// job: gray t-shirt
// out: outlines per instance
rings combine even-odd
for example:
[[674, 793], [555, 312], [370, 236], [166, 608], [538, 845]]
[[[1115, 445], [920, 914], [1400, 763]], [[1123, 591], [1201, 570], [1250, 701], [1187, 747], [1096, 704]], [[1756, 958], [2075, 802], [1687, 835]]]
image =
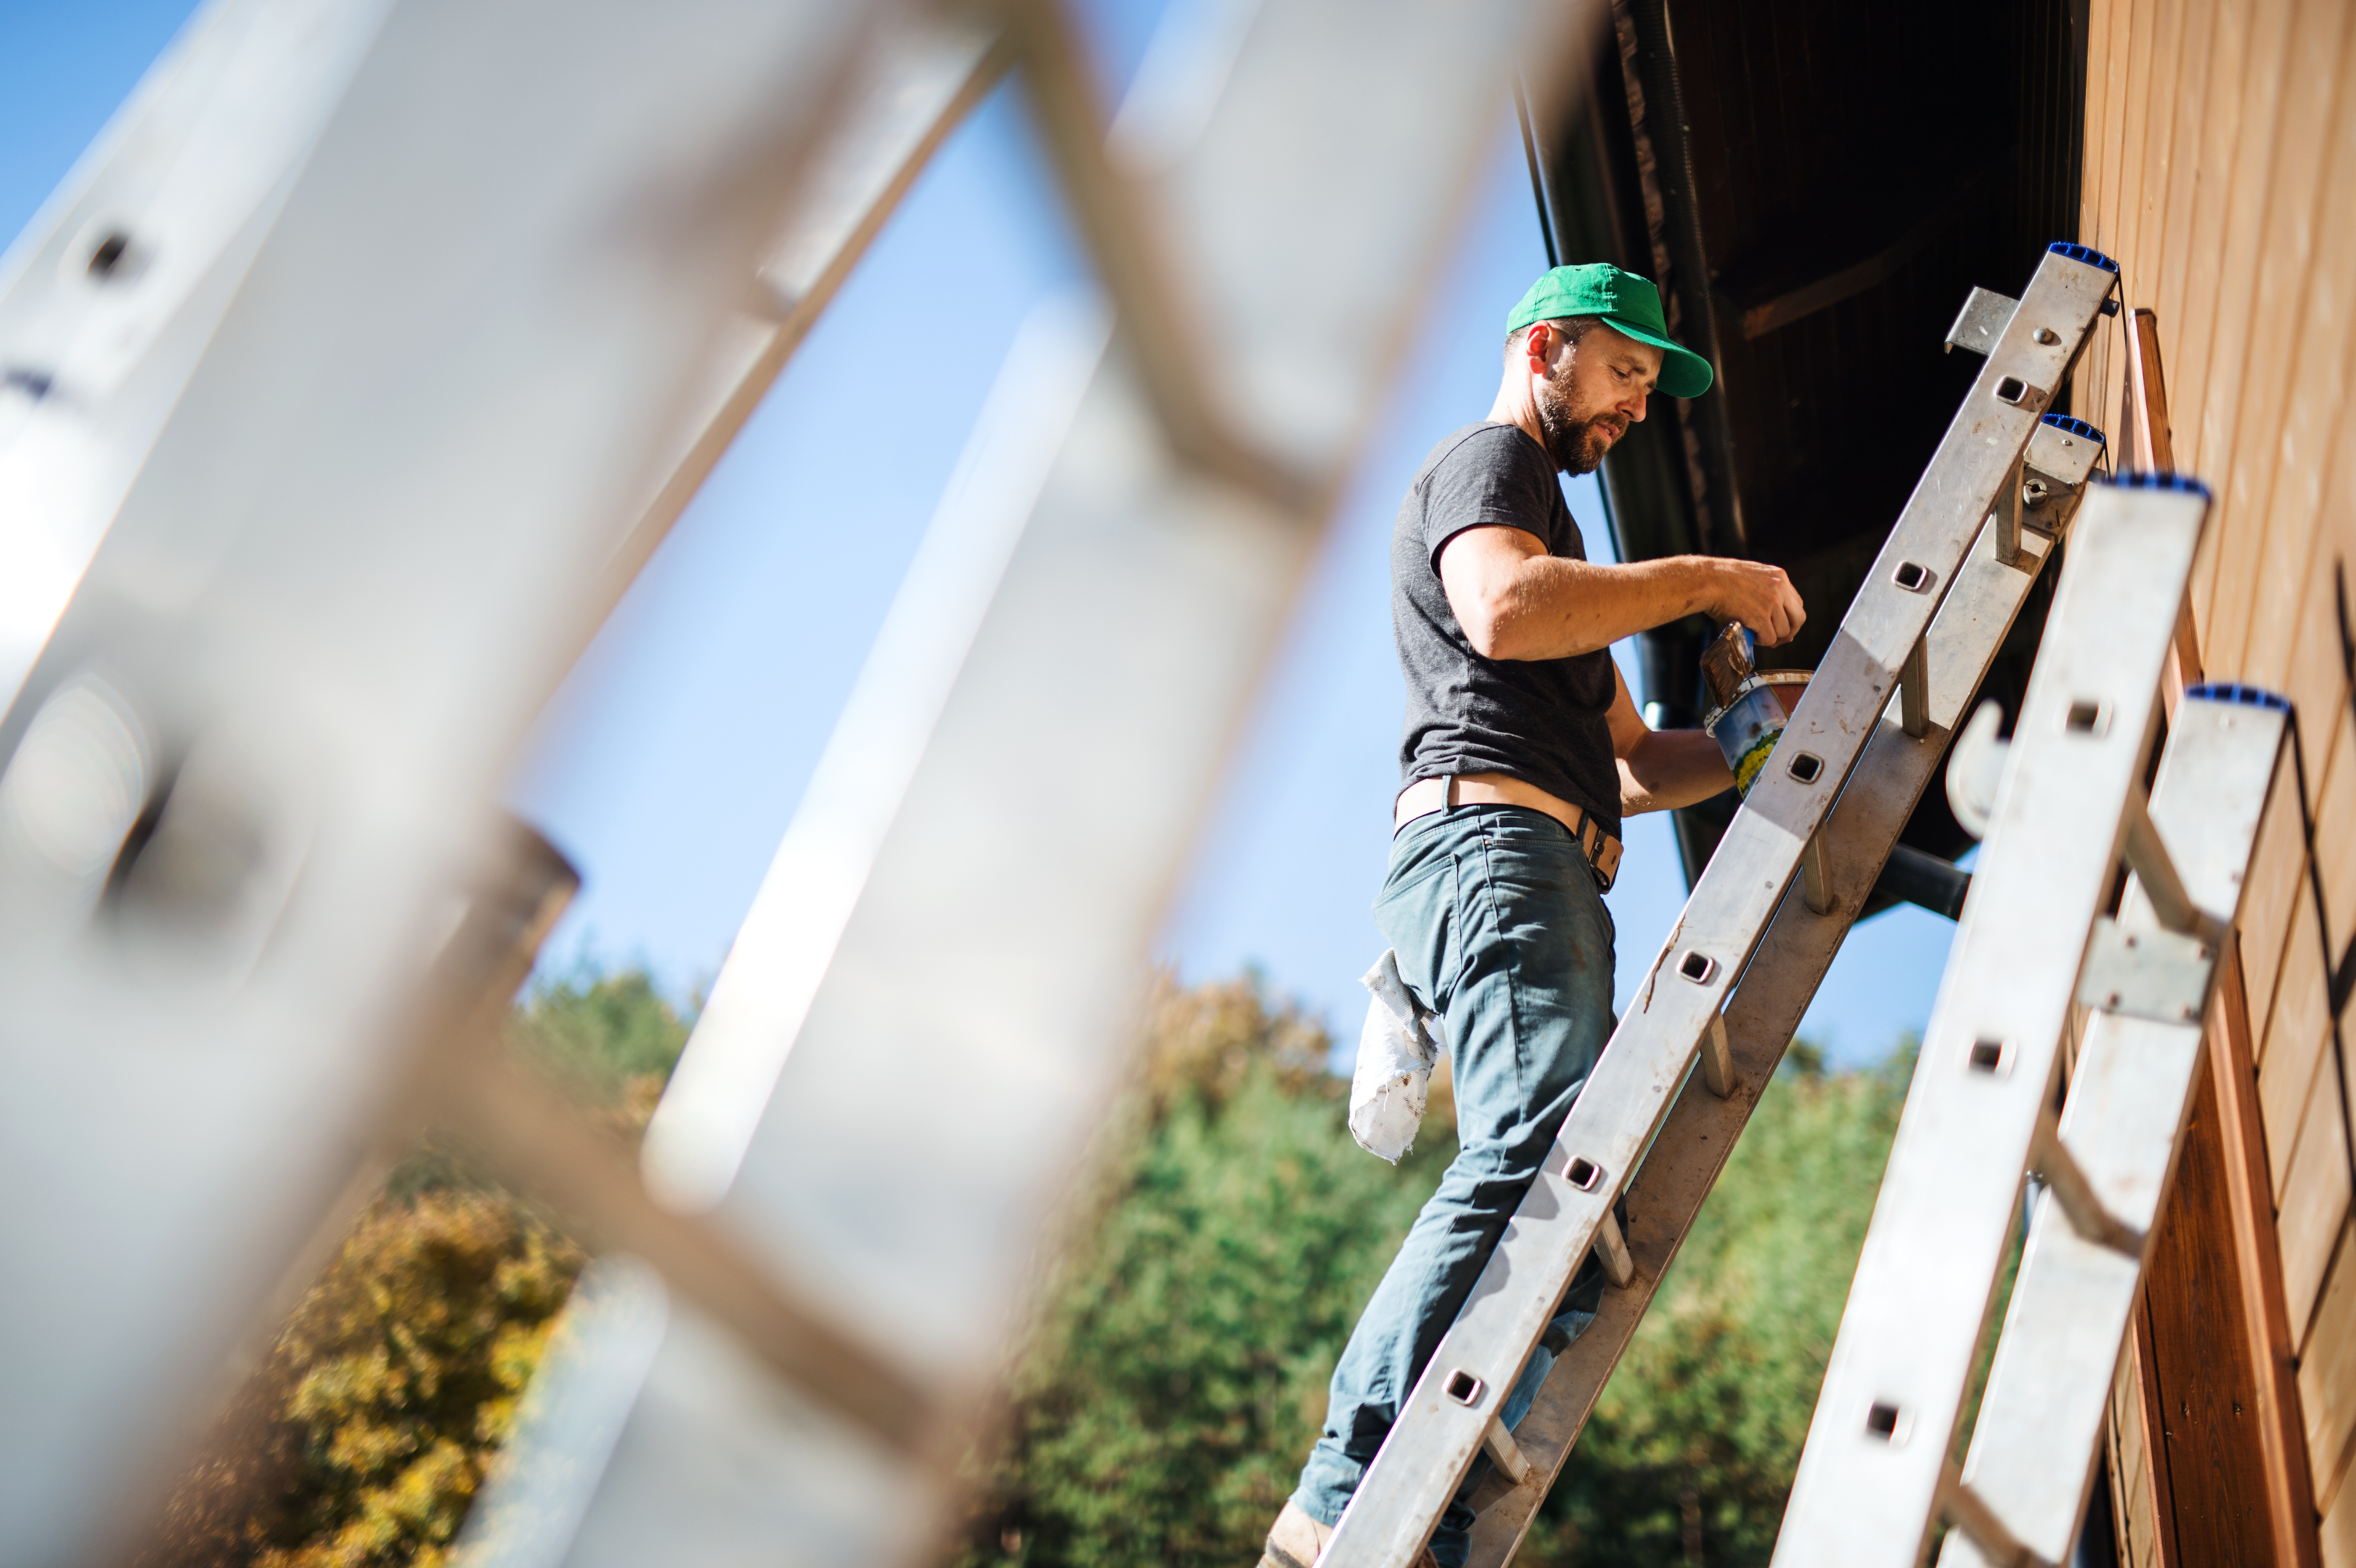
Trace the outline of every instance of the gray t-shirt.
[[1620, 828], [1618, 776], [1606, 720], [1617, 690], [1609, 650], [1551, 660], [1490, 660], [1476, 655], [1450, 606], [1436, 566], [1442, 545], [1467, 528], [1502, 523], [1534, 534], [1552, 556], [1585, 560], [1582, 538], [1562, 495], [1555, 464], [1537, 441], [1512, 424], [1483, 422], [1454, 432], [1434, 448], [1413, 480], [1397, 517], [1392, 554], [1393, 613], [1397, 645], [1407, 688], [1407, 716], [1401, 754], [1403, 782], [1446, 774], [1497, 773], [1518, 778], [1584, 808], [1616, 837]]

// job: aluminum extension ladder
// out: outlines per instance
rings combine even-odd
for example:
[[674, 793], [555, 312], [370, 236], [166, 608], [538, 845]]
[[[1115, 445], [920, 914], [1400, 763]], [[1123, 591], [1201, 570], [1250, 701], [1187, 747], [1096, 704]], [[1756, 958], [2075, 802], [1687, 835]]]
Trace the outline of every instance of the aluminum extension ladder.
[[[1949, 339], [1988, 357], [1757, 783], [1721, 842], [1455, 1324], [1442, 1339], [1327, 1546], [1323, 1568], [1408, 1568], [1484, 1448], [1493, 1471], [1477, 1491], [1473, 1563], [1488, 1568], [1510, 1561], [1873, 883], [2090, 477], [2102, 439], [2089, 425], [2044, 412], [2101, 316], [2115, 311], [2116, 266], [2095, 251], [2059, 242], [2048, 250], [2019, 302], [1975, 290]], [[1553, 1364], [1531, 1410], [1510, 1435], [1496, 1420], [1578, 1265], [1593, 1250], [1612, 1281], [1596, 1322]], [[1632, 1193], [1627, 1234], [1612, 1215], [1621, 1194]]]
[[[1952, 1568], [2066, 1563], [2084, 1511], [2111, 1382], [2196, 1083], [2211, 995], [2284, 747], [2287, 705], [2244, 688], [2195, 688], [2178, 707], [2147, 803], [2142, 779], [2160, 718], [2158, 688], [2210, 500], [2205, 489], [2171, 476], [2134, 475], [2090, 498], [1987, 819], [1987, 834], [1830, 1362], [1774, 1558], [1779, 1564], [1913, 1565], [1942, 1519], [1952, 1525], [1939, 1560]], [[1960, 1473], [1949, 1459], [2028, 1169], [2043, 1181], [1987, 1392]], [[2077, 1007], [2090, 1008], [2074, 1072], [2064, 1072], [2061, 1044]], [[2123, 859], [2135, 874], [2114, 918], [2101, 913]]]

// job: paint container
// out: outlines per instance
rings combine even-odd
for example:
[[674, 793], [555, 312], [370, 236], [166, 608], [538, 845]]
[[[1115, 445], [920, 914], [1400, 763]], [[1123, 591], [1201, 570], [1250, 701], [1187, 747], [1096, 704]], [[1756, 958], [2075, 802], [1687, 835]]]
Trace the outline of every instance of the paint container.
[[1739, 795], [1747, 795], [1802, 697], [1811, 672], [1795, 670], [1771, 670], [1752, 672], [1736, 686], [1730, 700], [1706, 716], [1702, 727], [1716, 740], [1734, 775]]

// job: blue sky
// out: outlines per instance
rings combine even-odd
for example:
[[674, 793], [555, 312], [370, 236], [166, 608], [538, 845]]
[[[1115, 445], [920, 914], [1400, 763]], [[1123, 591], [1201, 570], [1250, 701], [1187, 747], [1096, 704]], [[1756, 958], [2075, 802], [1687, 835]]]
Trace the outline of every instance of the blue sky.
[[[669, 991], [685, 997], [715, 972], [775, 849], [1019, 324], [1045, 295], [1088, 283], [1088, 269], [1039, 155], [1020, 95], [1003, 88], [948, 144], [543, 717], [510, 798], [577, 860], [586, 884], [547, 962], [645, 963]], [[1187, 979], [1227, 976], [1249, 965], [1352, 1040], [1364, 998], [1355, 981], [1383, 946], [1367, 907], [1383, 871], [1402, 700], [1388, 626], [1387, 534], [1404, 483], [1439, 436], [1484, 413], [1495, 389], [1503, 316], [1545, 261], [1521, 155], [1502, 115], [1479, 198], [1328, 540], [1158, 950]], [[22, 228], [189, 12], [186, 0], [0, 3], [0, 234]], [[1858, 927], [1802, 1029], [1842, 1062], [1870, 1061], [1926, 1020], [1953, 926], [1904, 908]], [[1613, 907], [1622, 997], [1636, 985], [1685, 898], [1665, 818], [1635, 818]], [[1141, 57], [1161, 5], [1106, 0], [1086, 7], [1110, 92]], [[958, 292], [959, 310], [926, 313], [922, 408], [910, 410], [903, 302], [937, 294], [946, 280]], [[1569, 499], [1598, 560], [1611, 549], [1592, 480], [1571, 482]]]

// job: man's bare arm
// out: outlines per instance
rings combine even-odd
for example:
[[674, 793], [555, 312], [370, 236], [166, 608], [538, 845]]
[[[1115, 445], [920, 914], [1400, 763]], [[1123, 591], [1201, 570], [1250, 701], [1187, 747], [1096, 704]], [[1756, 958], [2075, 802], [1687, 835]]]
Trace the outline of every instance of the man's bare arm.
[[1447, 541], [1440, 552], [1438, 569], [1451, 606], [1477, 654], [1499, 661], [1552, 659], [1594, 652], [1625, 637], [1697, 613], [1741, 622], [1767, 646], [1789, 641], [1806, 619], [1801, 601], [1781, 568], [1721, 557], [1687, 556], [1622, 565], [1602, 565], [1549, 556], [1538, 537], [1517, 528], [1496, 524], [1464, 529]]
[[1622, 816], [1689, 805], [1711, 797], [1734, 785], [1733, 777], [1715, 740], [1700, 730], [1653, 731], [1644, 720], [1614, 664], [1615, 698], [1607, 720], [1617, 762]]

